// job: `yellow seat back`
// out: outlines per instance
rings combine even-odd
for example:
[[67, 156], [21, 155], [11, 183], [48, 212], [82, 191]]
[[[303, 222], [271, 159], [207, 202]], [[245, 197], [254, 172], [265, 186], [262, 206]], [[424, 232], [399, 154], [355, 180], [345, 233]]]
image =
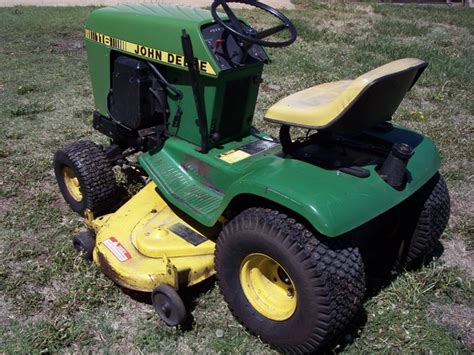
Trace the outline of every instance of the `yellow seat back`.
[[406, 94], [414, 84], [429, 63], [418, 59], [406, 58], [389, 63], [364, 74], [353, 80], [322, 84], [296, 93], [281, 100], [267, 111], [265, 118], [268, 121], [287, 125], [320, 130], [328, 130], [343, 134], [357, 134], [381, 122], [390, 120]]

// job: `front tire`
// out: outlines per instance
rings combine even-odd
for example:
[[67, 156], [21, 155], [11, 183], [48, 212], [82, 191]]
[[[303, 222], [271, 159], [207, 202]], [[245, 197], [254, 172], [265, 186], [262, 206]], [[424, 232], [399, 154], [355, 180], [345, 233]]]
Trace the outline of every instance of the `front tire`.
[[115, 176], [112, 170], [112, 166], [108, 160], [102, 148], [93, 142], [85, 140], [75, 142], [59, 150], [55, 153], [53, 162], [55, 174], [59, 187], [64, 198], [72, 210], [83, 216], [86, 209], [91, 210], [95, 216], [99, 216], [111, 212], [115, 206], [119, 195]]
[[244, 211], [225, 226], [217, 241], [215, 256], [215, 263], [220, 289], [234, 316], [253, 333], [284, 352], [297, 353], [305, 353], [318, 350], [346, 326], [360, 306], [365, 290], [365, 278], [362, 260], [357, 248], [353, 247], [346, 241], [333, 240], [322, 242], [301, 224], [286, 215], [274, 210], [259, 208], [251, 208]]

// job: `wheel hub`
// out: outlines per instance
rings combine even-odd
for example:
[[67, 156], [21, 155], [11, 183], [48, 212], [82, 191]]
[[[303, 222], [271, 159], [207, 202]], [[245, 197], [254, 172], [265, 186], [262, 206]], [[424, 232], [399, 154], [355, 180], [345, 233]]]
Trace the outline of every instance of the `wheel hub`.
[[75, 173], [72, 168], [68, 167], [64, 167], [63, 171], [65, 184], [69, 193], [75, 200], [79, 202], [82, 200], [83, 196], [80, 188], [80, 184], [78, 179]]
[[249, 302], [256, 310], [264, 316], [272, 320], [278, 321], [282, 321], [291, 317], [295, 311], [297, 304], [297, 293], [293, 282], [288, 274], [281, 265], [272, 258], [264, 254], [254, 253], [247, 256], [241, 264], [240, 271], [240, 280], [243, 291]]
[[171, 307], [168, 301], [167, 301], [161, 306], [161, 310], [164, 316], [169, 317], [171, 313]]

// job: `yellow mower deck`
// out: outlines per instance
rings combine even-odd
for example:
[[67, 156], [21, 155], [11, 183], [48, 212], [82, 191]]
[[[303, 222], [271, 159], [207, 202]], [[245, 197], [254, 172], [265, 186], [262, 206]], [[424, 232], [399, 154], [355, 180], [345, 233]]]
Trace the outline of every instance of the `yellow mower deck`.
[[214, 263], [214, 253], [215, 243], [209, 240], [176, 215], [158, 194], [155, 183], [151, 182], [136, 195], [114, 213], [91, 220], [87, 223], [96, 231], [96, 246], [94, 250], [94, 261], [106, 275], [120, 285], [130, 289], [148, 292], [152, 291], [157, 285], [168, 284], [176, 289], [193, 285], [215, 274]]

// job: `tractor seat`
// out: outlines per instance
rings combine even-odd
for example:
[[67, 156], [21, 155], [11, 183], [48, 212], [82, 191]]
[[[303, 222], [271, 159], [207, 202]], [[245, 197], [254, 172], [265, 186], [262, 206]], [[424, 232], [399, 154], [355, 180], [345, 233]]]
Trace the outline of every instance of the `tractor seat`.
[[406, 58], [386, 64], [362, 75], [355, 79], [332, 82], [319, 85], [297, 92], [281, 100], [268, 109], [264, 120], [284, 125], [321, 130], [327, 130], [342, 134], [357, 134], [381, 122], [390, 120], [403, 98], [415, 83], [428, 64], [427, 62], [418, 59]]

